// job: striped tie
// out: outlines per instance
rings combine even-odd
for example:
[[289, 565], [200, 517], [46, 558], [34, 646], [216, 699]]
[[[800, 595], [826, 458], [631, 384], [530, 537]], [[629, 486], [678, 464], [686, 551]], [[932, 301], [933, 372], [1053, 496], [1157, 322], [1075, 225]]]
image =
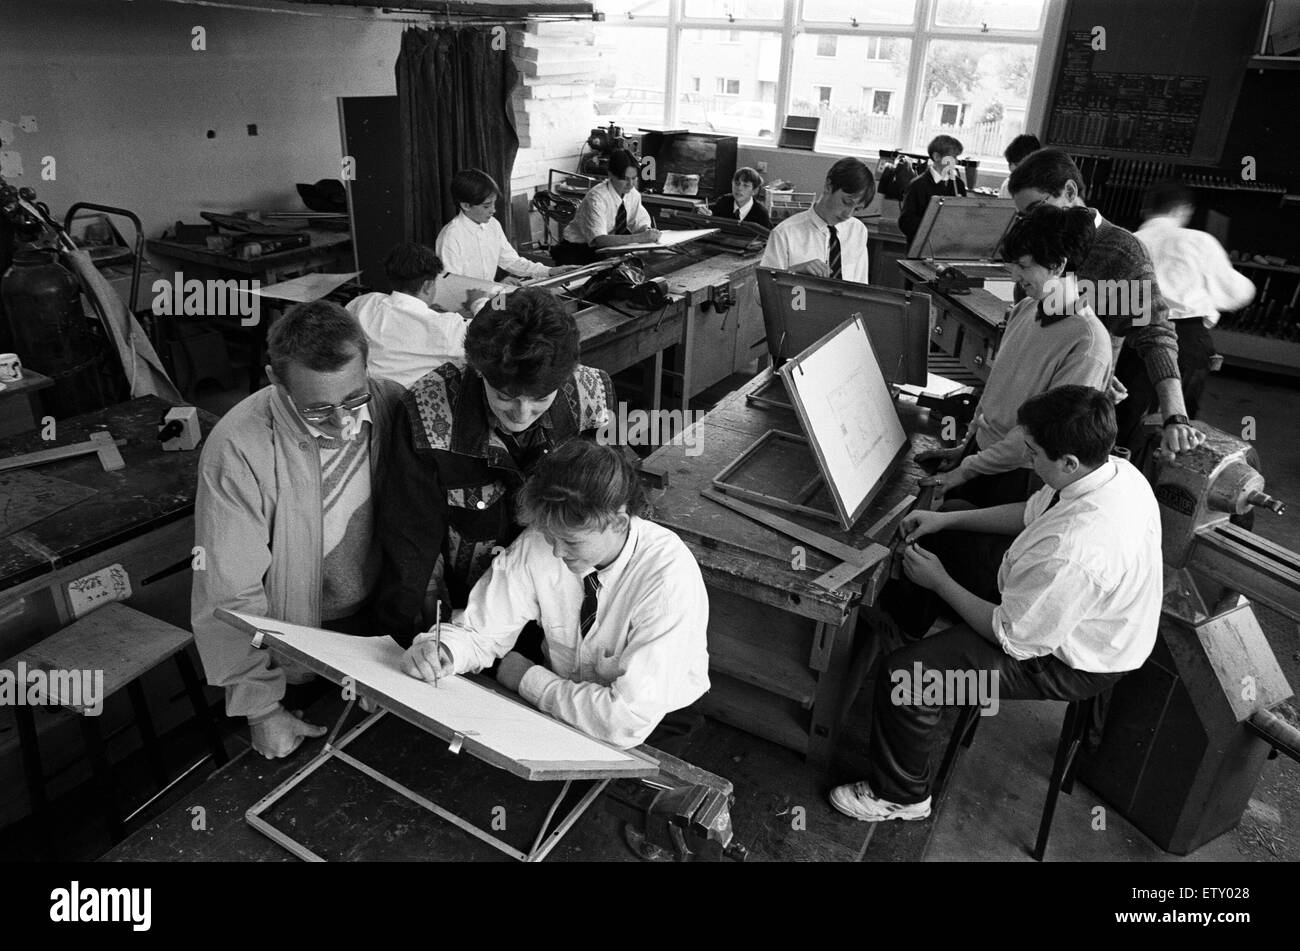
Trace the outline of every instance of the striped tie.
[[626, 206], [620, 201], [616, 214], [615, 225], [612, 233], [616, 235], [628, 234], [627, 215]]
[[583, 578], [584, 597], [580, 611], [580, 637], [584, 639], [594, 626], [597, 613], [597, 595], [600, 585], [597, 571], [592, 571]]
[[841, 251], [840, 242], [836, 228], [832, 225], [829, 229], [829, 258], [830, 278], [838, 280], [842, 279]]

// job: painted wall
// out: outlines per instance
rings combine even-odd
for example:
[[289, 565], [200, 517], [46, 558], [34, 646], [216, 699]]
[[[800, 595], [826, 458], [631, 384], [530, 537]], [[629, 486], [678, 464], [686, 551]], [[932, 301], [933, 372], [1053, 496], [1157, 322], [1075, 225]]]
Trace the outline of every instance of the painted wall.
[[[293, 185], [339, 175], [340, 141], [336, 97], [396, 94], [394, 70], [403, 24], [345, 8], [328, 8], [330, 17], [237, 10], [143, 0], [0, 0], [0, 118], [18, 125], [23, 115], [34, 118], [36, 132], [15, 128], [12, 147], [21, 155], [24, 174], [7, 179], [30, 187], [59, 215], [73, 202], [83, 200], [129, 208], [142, 217], [149, 237], [178, 221], [199, 222], [199, 210], [273, 209], [303, 210]], [[191, 49], [193, 28], [206, 30], [206, 51]], [[42, 158], [54, 158], [56, 179], [41, 180]]]

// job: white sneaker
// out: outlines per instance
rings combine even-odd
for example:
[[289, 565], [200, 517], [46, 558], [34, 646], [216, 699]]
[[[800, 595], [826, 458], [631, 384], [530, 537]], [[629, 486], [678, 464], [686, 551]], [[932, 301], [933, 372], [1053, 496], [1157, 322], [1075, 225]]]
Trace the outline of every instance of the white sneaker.
[[931, 813], [931, 797], [918, 803], [905, 805], [890, 802], [876, 797], [866, 781], [838, 786], [830, 794], [829, 799], [832, 806], [840, 812], [860, 821], [881, 821], [893, 819], [918, 820], [928, 818]]

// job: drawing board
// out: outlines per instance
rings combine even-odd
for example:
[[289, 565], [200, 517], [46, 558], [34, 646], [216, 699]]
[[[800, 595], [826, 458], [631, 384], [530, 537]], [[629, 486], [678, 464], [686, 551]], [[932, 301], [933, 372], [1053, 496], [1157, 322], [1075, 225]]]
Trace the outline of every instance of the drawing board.
[[630, 243], [621, 245], [607, 246], [598, 249], [601, 254], [610, 253], [643, 252], [652, 250], [669, 248], [719, 232], [718, 228], [662, 231], [656, 243]]
[[857, 315], [826, 335], [779, 369], [827, 484], [844, 528], [850, 529], [906, 454], [909, 444], [861, 315]]
[[461, 736], [461, 750], [527, 780], [587, 779], [648, 776], [658, 772], [657, 761], [634, 750], [619, 750], [517, 700], [458, 675], [442, 679], [437, 687], [403, 673], [399, 667], [404, 650], [390, 637], [356, 637], [262, 617], [219, 609], [215, 616], [253, 637], [276, 655], [286, 657], [341, 685], [347, 677], [359, 696], [369, 697], [404, 719], [450, 742]]

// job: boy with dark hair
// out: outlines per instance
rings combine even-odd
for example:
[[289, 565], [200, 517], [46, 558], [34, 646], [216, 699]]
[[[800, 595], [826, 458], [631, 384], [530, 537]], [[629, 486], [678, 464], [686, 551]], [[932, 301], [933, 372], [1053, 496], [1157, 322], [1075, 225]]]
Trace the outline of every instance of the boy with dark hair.
[[1042, 148], [1039, 138], [1032, 134], [1022, 134], [1015, 137], [1004, 150], [1004, 157], [1008, 164], [1009, 174], [1000, 187], [998, 197], [1002, 199], [1011, 199], [1011, 194], [1009, 188], [1010, 174], [1029, 154]]
[[494, 281], [499, 269], [510, 275], [506, 283], [518, 283], [519, 279], [531, 279], [564, 273], [569, 268], [553, 267], [521, 257], [508, 240], [494, 213], [501, 191], [495, 180], [485, 172], [473, 168], [460, 170], [453, 177], [449, 188], [460, 212], [439, 233], [435, 247], [446, 269], [452, 273], [487, 281]]
[[503, 298], [504, 308], [486, 307], [471, 324], [466, 340], [467, 366], [463, 370], [447, 363], [432, 370], [404, 395], [395, 415], [393, 457], [381, 495], [379, 530], [385, 561], [378, 611], [383, 630], [403, 644], [430, 625], [438, 600], [446, 607], [462, 606], [496, 550], [515, 539], [515, 495], [539, 461], [572, 438], [599, 430], [614, 407], [613, 383], [604, 371], [579, 365], [579, 333], [573, 319], [549, 292], [524, 287]]
[[308, 736], [322, 735], [326, 730], [301, 721], [282, 706], [287, 674], [300, 678], [305, 672], [287, 672], [233, 628], [213, 616], [217, 607], [347, 633], [369, 633], [367, 608], [378, 577], [379, 553], [374, 527], [373, 487], [382, 475], [388, 457], [393, 411], [402, 388], [393, 382], [366, 375], [367, 341], [356, 321], [336, 303], [319, 301], [295, 306], [271, 326], [268, 338], [270, 385], [242, 400], [221, 419], [206, 440], [199, 465], [195, 534], [204, 555], [203, 569], [194, 571], [190, 619], [209, 683], [225, 688], [227, 715], [248, 717], [253, 747], [268, 758], [287, 756]]
[[392, 248], [383, 262], [386, 275], [393, 290], [388, 294], [373, 292], [358, 296], [347, 304], [347, 309], [356, 319], [369, 343], [368, 367], [371, 374], [409, 386], [434, 367], [448, 362], [464, 365], [464, 342], [468, 321], [457, 315], [434, 310], [437, 278], [443, 273], [443, 264], [431, 248], [415, 242], [406, 242]]
[[845, 157], [835, 162], [828, 172], [823, 191], [812, 208], [798, 213], [780, 222], [770, 234], [760, 266], [811, 274], [819, 277], [868, 283], [868, 228], [854, 217], [855, 212], [869, 204], [875, 197], [875, 179], [865, 164], [856, 158]]
[[[690, 550], [674, 533], [642, 518], [646, 505], [636, 471], [617, 448], [575, 439], [542, 460], [518, 497], [519, 517], [527, 529], [508, 549], [497, 556], [472, 591], [467, 607], [441, 628], [441, 647], [430, 632], [416, 638], [402, 662], [405, 673], [433, 682], [444, 676], [483, 669], [500, 658], [497, 681], [543, 711], [613, 745], [627, 749], [646, 741], [659, 745], [666, 735], [680, 738], [703, 719], [689, 707], [709, 689], [707, 644], [708, 600], [700, 571]], [[545, 663], [536, 663], [513, 649], [521, 632], [531, 621], [543, 625]]]
[[[1162, 445], [1166, 452], [1179, 452], [1199, 446], [1206, 437], [1193, 427], [1186, 415], [1180, 381], [1177, 335], [1168, 318], [1168, 308], [1145, 247], [1129, 232], [1105, 220], [1097, 210], [1091, 208], [1098, 231], [1086, 258], [1075, 266], [1080, 288], [1090, 294], [1094, 310], [1110, 333], [1115, 357], [1110, 392], [1119, 402], [1117, 417], [1119, 443], [1142, 455], [1147, 447], [1141, 424], [1153, 403], [1158, 403], [1163, 422]], [[1085, 207], [1082, 177], [1071, 157], [1061, 150], [1048, 148], [1031, 153], [1010, 176], [1009, 188], [1018, 209], [1023, 213], [1042, 203], [1063, 207]]]
[[939, 458], [940, 473], [921, 482], [939, 486], [946, 500], [962, 499], [978, 507], [1021, 501], [1029, 496], [1031, 470], [1022, 430], [1017, 424], [1017, 411], [1028, 398], [1068, 383], [1103, 388], [1110, 376], [1111, 338], [1086, 301], [1079, 299], [1072, 271], [1086, 255], [1096, 233], [1092, 216], [1085, 208], [1062, 209], [1044, 204], [1015, 222], [1003, 240], [1001, 254], [1026, 295], [1008, 317], [999, 348], [964, 446], [919, 454], [918, 461]]
[[637, 157], [627, 150], [617, 150], [610, 157], [605, 181], [591, 188], [584, 197], [573, 219], [563, 230], [563, 241], [552, 249], [552, 255], [558, 263], [580, 265], [594, 262], [599, 248], [636, 243], [656, 243], [660, 234], [643, 205], [637, 185], [640, 175], [640, 165]]
[[738, 169], [733, 177], [731, 194], [719, 198], [709, 206], [708, 213], [717, 216], [746, 222], [770, 229], [772, 225], [768, 211], [758, 199], [758, 195], [763, 185], [763, 179], [757, 171], [749, 166]]
[[[1006, 699], [1078, 700], [1098, 694], [1145, 661], [1154, 646], [1164, 592], [1160, 518], [1153, 492], [1143, 475], [1123, 459], [1108, 457], [1116, 432], [1112, 404], [1098, 389], [1065, 385], [1032, 398], [1021, 407], [1019, 418], [1035, 470], [1046, 485], [1027, 502], [975, 510], [912, 513], [904, 519], [906, 584], [931, 592], [957, 612], [963, 623], [892, 652], [881, 665], [875, 688], [867, 780], [835, 788], [830, 797], [834, 808], [859, 820], [920, 819], [929, 815], [932, 768], [928, 754], [945, 705], [978, 703], [990, 707]], [[991, 685], [991, 697], [937, 697], [924, 683], [956, 683], [953, 673]], [[987, 569], [988, 539], [1009, 542], [994, 578]], [[925, 618], [914, 615], [898, 622], [914, 637], [925, 633]]]
[[931, 197], [938, 195], [961, 197], [967, 194], [966, 187], [958, 172], [957, 159], [963, 151], [963, 144], [952, 136], [938, 135], [926, 146], [930, 159], [927, 172], [918, 176], [910, 185], [901, 204], [898, 224], [910, 247], [930, 202]]
[[1135, 235], [1147, 249], [1177, 333], [1179, 366], [1187, 416], [1196, 418], [1216, 349], [1209, 330], [1218, 322], [1220, 310], [1235, 310], [1246, 306], [1257, 292], [1252, 280], [1235, 269], [1223, 248], [1211, 235], [1188, 227], [1195, 207], [1192, 191], [1175, 182], [1153, 184], [1144, 197], [1144, 222]]

